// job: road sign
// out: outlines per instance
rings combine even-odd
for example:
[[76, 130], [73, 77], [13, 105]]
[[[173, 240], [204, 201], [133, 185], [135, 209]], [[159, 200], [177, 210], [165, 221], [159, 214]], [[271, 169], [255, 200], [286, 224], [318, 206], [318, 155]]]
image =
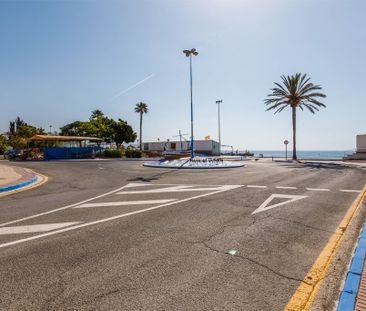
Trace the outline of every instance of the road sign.
[[284, 139], [284, 143], [286, 148], [284, 149], [286, 149], [285, 154], [286, 152], [286, 162], [288, 158], [287, 153], [287, 147], [289, 143], [290, 142], [286, 139], [285, 141]]

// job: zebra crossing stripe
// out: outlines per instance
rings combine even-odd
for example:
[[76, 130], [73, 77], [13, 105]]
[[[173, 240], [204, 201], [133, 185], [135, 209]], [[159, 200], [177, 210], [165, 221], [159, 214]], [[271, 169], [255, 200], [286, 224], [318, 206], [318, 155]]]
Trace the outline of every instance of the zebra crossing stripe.
[[116, 193], [117, 195], [128, 194], [147, 194], [162, 193], [183, 192], [191, 192], [214, 191], [223, 190], [228, 186], [200, 187], [194, 188], [194, 186], [188, 185], [179, 185], [175, 186], [167, 187], [155, 189], [142, 190], [124, 191], [120, 191]]
[[71, 226], [74, 225], [82, 223], [80, 222], [65, 222], [61, 223], [51, 223], [45, 224], [27, 225], [21, 226], [1, 227], [0, 230], [0, 235], [18, 234], [35, 233], [42, 232], [46, 232]]
[[176, 200], [178, 199], [163, 199], [161, 200], [150, 200], [130, 201], [126, 201], [108, 202], [88, 203], [83, 204], [78, 206], [73, 207], [77, 209], [79, 208], [100, 207], [124, 206], [133, 205], [139, 205], [158, 204], [162, 204], [171, 202]]

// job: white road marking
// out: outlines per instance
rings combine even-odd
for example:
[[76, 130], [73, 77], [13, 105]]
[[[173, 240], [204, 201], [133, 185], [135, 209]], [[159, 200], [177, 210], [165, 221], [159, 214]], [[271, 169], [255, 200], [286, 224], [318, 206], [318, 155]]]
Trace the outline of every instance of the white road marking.
[[178, 199], [164, 199], [160, 200], [150, 200], [130, 201], [125, 201], [109, 202], [91, 203], [87, 203], [80, 205], [74, 207], [74, 209], [82, 208], [95, 207], [102, 207], [119, 206], [138, 205], [157, 204], [162, 204], [170, 202], [177, 200]]
[[123, 188], [131, 188], [145, 186], [153, 186], [157, 184], [145, 183], [130, 183], [128, 184]]
[[311, 191], [318, 191], [325, 192], [330, 191], [330, 189], [322, 188], [306, 188], [306, 190]]
[[281, 189], [297, 189], [297, 187], [283, 186], [277, 186], [274, 188]]
[[[254, 214], [268, 210], [282, 205], [297, 201], [301, 199], [307, 198], [307, 196], [294, 195], [276, 194], [272, 194], [269, 198], [264, 201], [252, 214]], [[274, 199], [276, 198], [280, 198], [289, 199], [289, 200], [279, 203], [271, 205], [267, 205]]]
[[41, 234], [30, 237], [9, 242], [0, 244], [0, 249], [5, 247], [22, 243], [38, 239], [44, 237], [77, 229], [110, 221], [142, 213], [158, 209], [164, 207], [193, 200], [196, 199], [212, 195], [217, 194], [230, 190], [236, 189], [244, 186], [240, 185], [226, 185], [220, 190], [208, 193], [203, 194], [188, 198], [160, 205], [144, 209], [122, 214], [107, 218], [102, 219], [95, 221], [84, 223], [70, 227], [61, 229], [54, 231]]
[[338, 191], [344, 192], [359, 193], [361, 192], [361, 190], [357, 190], [345, 189], [341, 189]]
[[212, 191], [216, 191], [224, 188], [227, 186], [219, 186], [203, 188], [202, 187], [196, 188], [192, 188], [195, 186], [187, 185], [180, 185], [176, 186], [162, 188], [146, 190], [128, 191], [121, 191], [116, 193], [117, 195], [128, 194], [147, 194], [162, 193], [183, 192]]
[[45, 232], [70, 226], [82, 223], [80, 222], [66, 222], [62, 223], [52, 223], [44, 224], [28, 225], [20, 226], [4, 227], [0, 228], [0, 235], [18, 234], [29, 233]]
[[18, 219], [4, 223], [0, 223], [0, 227], [8, 226], [6, 225], [12, 224], [31, 219], [50, 214], [56, 212], [71, 208], [75, 206], [101, 198], [114, 193], [123, 189], [128, 185], [126, 185], [116, 189], [100, 195], [73, 204], [58, 208], [45, 212], [26, 217]]
[[248, 188], [267, 188], [267, 186], [252, 185], [247, 185]]

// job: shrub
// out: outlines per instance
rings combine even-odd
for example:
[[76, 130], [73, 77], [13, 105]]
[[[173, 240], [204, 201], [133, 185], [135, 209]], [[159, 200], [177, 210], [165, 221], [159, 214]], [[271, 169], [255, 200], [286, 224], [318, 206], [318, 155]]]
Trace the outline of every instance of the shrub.
[[110, 158], [118, 158], [122, 157], [122, 151], [117, 149], [105, 149], [104, 152], [104, 156]]
[[134, 149], [127, 149], [125, 152], [125, 156], [128, 158], [141, 158], [142, 156], [142, 152], [140, 150]]

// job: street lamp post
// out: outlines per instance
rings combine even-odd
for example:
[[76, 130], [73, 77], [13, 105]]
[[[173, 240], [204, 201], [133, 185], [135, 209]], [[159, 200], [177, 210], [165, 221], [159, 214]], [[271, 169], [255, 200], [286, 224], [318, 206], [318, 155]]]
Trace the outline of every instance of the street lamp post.
[[222, 102], [222, 100], [217, 100], [216, 103], [218, 106], [218, 132], [219, 148], [219, 152], [221, 156], [221, 131], [220, 114], [220, 106]]
[[195, 48], [190, 49], [192, 50], [184, 50], [183, 52], [187, 58], [188, 57], [189, 57], [190, 63], [190, 90], [191, 108], [191, 157], [193, 160], [194, 156], [194, 145], [193, 126], [193, 101], [192, 82], [192, 55], [197, 56], [198, 54], [198, 53]]

